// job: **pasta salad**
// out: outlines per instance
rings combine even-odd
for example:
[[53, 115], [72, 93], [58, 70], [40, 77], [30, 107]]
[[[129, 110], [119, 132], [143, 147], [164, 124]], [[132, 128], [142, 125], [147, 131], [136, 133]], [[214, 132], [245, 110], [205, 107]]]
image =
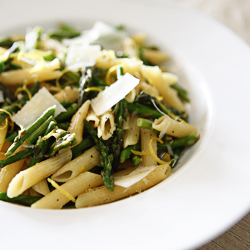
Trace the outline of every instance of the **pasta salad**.
[[186, 90], [179, 85], [177, 76], [166, 69], [163, 64], [170, 57], [154, 45], [147, 44], [146, 35], [142, 33], [129, 35], [123, 25], [114, 27], [98, 20], [91, 29], [82, 31], [65, 24], [60, 24], [58, 28], [45, 31], [40, 27], [28, 28], [24, 36], [0, 37], [0, 200], [37, 208], [58, 209], [70, 207], [80, 208], [104, 204], [125, 198], [143, 191], [159, 183], [168, 177], [186, 148], [194, 144], [199, 138], [196, 127], [189, 123], [185, 103], [190, 101]]

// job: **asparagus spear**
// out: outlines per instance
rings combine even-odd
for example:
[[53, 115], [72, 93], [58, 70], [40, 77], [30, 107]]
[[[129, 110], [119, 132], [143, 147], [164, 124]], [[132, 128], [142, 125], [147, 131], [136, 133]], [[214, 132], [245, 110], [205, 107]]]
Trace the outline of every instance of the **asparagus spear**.
[[175, 89], [178, 93], [178, 94], [181, 98], [182, 99], [187, 102], [190, 102], [190, 99], [189, 99], [187, 91], [177, 84], [173, 84], [172, 86], [171, 84], [171, 88]]
[[1, 160], [0, 161], [0, 168], [2, 168], [8, 165], [21, 160], [26, 158], [32, 156], [34, 152], [33, 148], [28, 148], [24, 149], [24, 150], [12, 155], [12, 156], [9, 157], [5, 159]]
[[143, 53], [143, 48], [140, 46], [138, 46], [138, 51], [140, 60], [142, 61], [144, 65], [153, 66], [155, 66], [150, 62], [148, 61], [150, 60], [147, 60]]
[[191, 135], [181, 138], [168, 141], [167, 141], [162, 144], [159, 143], [158, 146], [158, 150], [162, 150], [164, 151], [168, 150], [169, 146], [173, 149], [173, 148], [177, 148], [187, 146], [189, 146], [194, 144], [199, 140], [199, 136], [195, 135]]
[[10, 198], [8, 197], [6, 192], [0, 192], [0, 200], [9, 202], [14, 203], [21, 204], [26, 206], [30, 206], [34, 203], [40, 199], [42, 198], [37, 196], [22, 195], [16, 196], [18, 197]]
[[51, 147], [51, 148], [49, 151], [49, 155], [52, 156], [56, 154], [56, 153], [62, 149], [64, 149], [74, 145], [78, 142], [77, 141], [75, 137], [75, 133], [71, 134], [70, 132], [59, 129], [58, 128], [55, 132], [56, 136], [56, 140]]
[[0, 62], [0, 75], [4, 70], [5, 66], [3, 62], [1, 60]]
[[76, 103], [72, 103], [66, 110], [66, 111], [59, 114], [55, 119], [57, 122], [63, 122], [69, 119], [76, 113], [78, 109], [78, 105]]
[[136, 155], [132, 153], [130, 157], [131, 160], [135, 166], [137, 166], [141, 163], [142, 159], [139, 155]]
[[[27, 168], [28, 168], [45, 159], [46, 157], [45, 155], [48, 150], [54, 141], [52, 138], [47, 138], [49, 139], [44, 140], [41, 138], [39, 138], [36, 143], [35, 147], [34, 148], [34, 154]], [[56, 122], [52, 120], [48, 125], [45, 134], [44, 132], [44, 136], [48, 135], [51, 131], [56, 128]]]
[[8, 150], [5, 155], [8, 156], [12, 155], [17, 148], [24, 143], [25, 140], [37, 129], [51, 116], [54, 115], [55, 111], [55, 106], [51, 106], [53, 107], [48, 108], [38, 119], [25, 130], [21, 130], [19, 134], [15, 139], [13, 144], [12, 144]]
[[144, 117], [155, 119], [156, 119], [162, 116], [163, 114], [155, 109], [149, 107], [145, 105], [138, 103], [130, 103], [126, 102], [127, 106], [129, 112], [135, 112], [140, 115]]
[[155, 109], [156, 107], [161, 111], [173, 118], [174, 118], [177, 116], [182, 118], [183, 119], [187, 119], [186, 112], [181, 112], [174, 108], [166, 105], [164, 102], [158, 100], [154, 97], [150, 95], [146, 92], [142, 91], [136, 98], [135, 102], [143, 105], [147, 105]]
[[140, 140], [137, 144], [128, 146], [124, 149], [121, 151], [120, 158], [120, 162], [122, 163], [126, 161], [128, 159], [129, 159], [132, 154], [131, 150], [135, 150], [136, 151], [140, 150], [141, 146]]
[[47, 33], [50, 38], [54, 38], [60, 40], [64, 39], [65, 38], [73, 38], [79, 36], [80, 36], [81, 32], [76, 29], [68, 25], [64, 24], [59, 24], [59, 29], [57, 30], [52, 31], [52, 30]]
[[39, 136], [44, 135], [44, 134], [48, 127], [50, 123], [50, 122], [55, 121], [53, 117], [54, 116], [50, 116], [42, 125], [41, 123], [41, 126], [36, 129], [26, 140], [26, 142], [30, 145], [34, 144], [37, 140]]
[[78, 91], [79, 95], [78, 100], [78, 107], [79, 107], [88, 99], [89, 99], [90, 92], [85, 92], [85, 89], [91, 87], [92, 85], [92, 73], [91, 69], [88, 68], [86, 72], [86, 75], [82, 77], [82, 79], [80, 81], [80, 85]]
[[0, 47], [11, 47], [14, 42], [11, 38], [7, 37], [0, 37]]
[[103, 170], [101, 174], [102, 176], [102, 180], [105, 186], [112, 191], [114, 190], [114, 178], [111, 174], [113, 158], [113, 155], [109, 153], [109, 148], [106, 141], [105, 142], [102, 138], [98, 138], [96, 130], [91, 125], [85, 118], [84, 121], [84, 125], [92, 137], [95, 142], [97, 146], [97, 149], [100, 153], [100, 163], [103, 168]]
[[90, 136], [86, 137], [86, 138], [82, 140], [82, 142], [78, 144], [72, 148], [71, 147], [72, 155], [72, 159], [76, 158], [77, 157], [82, 154], [85, 150], [95, 145], [95, 143], [92, 137]]

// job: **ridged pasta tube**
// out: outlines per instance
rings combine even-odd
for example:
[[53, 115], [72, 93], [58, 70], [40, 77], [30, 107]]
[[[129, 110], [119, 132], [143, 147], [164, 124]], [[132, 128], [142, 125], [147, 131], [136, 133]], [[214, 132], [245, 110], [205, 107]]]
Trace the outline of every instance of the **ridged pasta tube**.
[[138, 193], [151, 187], [157, 184], [167, 178], [171, 174], [171, 170], [170, 165], [166, 164], [164, 165], [160, 165], [158, 166], [144, 178], [128, 188], [121, 187], [116, 185], [114, 191], [110, 191], [104, 186], [94, 188], [86, 190], [83, 194], [79, 195], [76, 201], [76, 206], [77, 208], [94, 206], [108, 203], [124, 198], [128, 197], [134, 194]]
[[160, 131], [164, 130], [165, 133], [171, 136], [178, 137], [176, 138], [181, 138], [190, 135], [196, 135], [197, 133], [197, 128], [184, 121], [179, 122], [179, 121], [174, 120], [168, 116], [163, 116], [155, 120], [152, 125], [152, 128], [156, 130]]
[[96, 146], [93, 146], [93, 147], [84, 152], [84, 153], [73, 160], [69, 162], [52, 175], [51, 179], [58, 182], [65, 182], [77, 176], [83, 172], [90, 170], [90, 169], [99, 164], [99, 153], [96, 149]]
[[[75, 197], [84, 192], [86, 189], [94, 187], [99, 186], [102, 184], [101, 176], [93, 173], [87, 172], [85, 172], [74, 178], [68, 181], [64, 184], [60, 186], [61, 188], [70, 194], [74, 197]], [[35, 203], [31, 206], [32, 208], [55, 209], [59, 209], [63, 207], [66, 203], [70, 201], [70, 199], [61, 192], [56, 189]]]
[[20, 173], [15, 176], [9, 185], [7, 192], [8, 197], [11, 198], [15, 197], [21, 194], [26, 190], [34, 185], [43, 179], [47, 178], [49, 176], [55, 172], [64, 165], [71, 160], [72, 154], [71, 150], [64, 150], [54, 157], [48, 159], [39, 163], [32, 167], [20, 172]]

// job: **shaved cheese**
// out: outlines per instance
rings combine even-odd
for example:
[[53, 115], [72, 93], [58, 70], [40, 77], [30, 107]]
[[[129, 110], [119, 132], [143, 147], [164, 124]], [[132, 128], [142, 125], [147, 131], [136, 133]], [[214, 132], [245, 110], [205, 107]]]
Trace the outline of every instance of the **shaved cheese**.
[[98, 116], [101, 115], [107, 111], [111, 108], [122, 99], [133, 89], [139, 84], [140, 80], [134, 77], [131, 74], [127, 73], [110, 86], [105, 88], [105, 90], [99, 93], [97, 97], [91, 100], [91, 105], [94, 111]]
[[43, 88], [38, 91], [32, 98], [31, 100], [26, 103], [23, 107], [17, 114], [13, 115], [12, 119], [17, 125], [22, 126], [26, 128], [32, 124], [37, 118], [41, 116], [44, 111], [48, 108], [56, 104], [56, 108], [55, 115], [56, 116], [60, 113], [66, 111], [66, 110], [50, 93], [44, 86]]
[[65, 62], [68, 69], [70, 69], [74, 71], [78, 71], [79, 69], [84, 68], [88, 66], [94, 66], [96, 63], [98, 57], [100, 56], [101, 52], [101, 46], [99, 45], [91, 45], [87, 46], [71, 44], [69, 48]]
[[151, 172], [157, 167], [155, 166], [150, 166], [146, 167], [140, 166], [135, 170], [130, 173], [130, 174], [123, 176], [119, 176], [115, 177], [114, 182], [115, 185], [120, 186], [126, 188], [127, 188], [142, 180], [143, 179]]

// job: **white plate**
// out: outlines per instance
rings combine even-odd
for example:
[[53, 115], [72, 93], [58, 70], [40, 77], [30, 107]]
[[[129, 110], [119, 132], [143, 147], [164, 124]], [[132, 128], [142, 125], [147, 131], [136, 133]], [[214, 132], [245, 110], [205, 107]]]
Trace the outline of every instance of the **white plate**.
[[250, 169], [249, 146], [250, 132], [249, 128], [250, 52], [248, 46], [229, 30], [195, 11], [189, 10], [169, 2], [145, 1], [128, 1], [106, 0], [76, 1], [50, 0], [36, 1], [26, 0], [18, 1], [1, 1], [0, 16], [0, 32], [13, 31], [16, 27], [50, 22], [75, 20], [86, 25], [85, 21], [101, 20], [115, 24], [125, 24], [135, 30], [144, 31], [154, 38], [156, 42], [170, 51], [180, 61], [188, 79], [188, 86], [192, 99], [191, 119], [193, 123], [199, 127], [201, 139], [182, 162], [182, 166], [169, 178], [157, 186], [139, 195], [111, 204], [87, 209], [56, 211], [32, 209], [0, 202], [1, 225], [0, 230], [1, 239], [0, 243], [1, 249], [94, 249], [192, 249], [204, 244], [222, 233], [243, 217], [250, 210]]

